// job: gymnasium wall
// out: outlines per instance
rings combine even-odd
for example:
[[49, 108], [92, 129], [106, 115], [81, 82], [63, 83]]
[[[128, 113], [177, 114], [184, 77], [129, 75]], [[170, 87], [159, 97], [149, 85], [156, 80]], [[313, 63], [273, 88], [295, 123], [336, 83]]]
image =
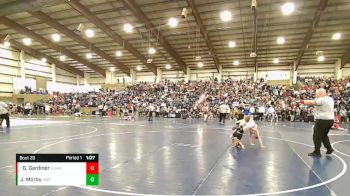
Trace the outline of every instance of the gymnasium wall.
[[319, 64], [317, 65], [304, 65], [299, 67], [298, 70], [298, 75], [301, 76], [313, 76], [320, 77], [324, 76], [329, 77], [334, 77], [335, 75], [335, 64]]
[[[52, 65], [42, 62], [42, 61], [30, 56], [27, 54], [24, 55], [25, 63], [25, 70], [26, 78], [33, 78], [33, 80], [36, 76], [40, 76], [45, 78], [49, 81], [52, 81], [53, 73]], [[60, 69], [56, 67], [56, 82], [61, 83], [69, 84], [73, 84], [76, 85], [76, 76], [64, 70]]]
[[74, 75], [64, 70], [60, 69], [56, 67], [56, 82], [58, 83], [62, 83], [75, 85], [77, 84], [76, 75]]
[[119, 79], [119, 83], [123, 83], [123, 77], [125, 79], [125, 83], [131, 83], [132, 82], [132, 78], [128, 76], [127, 76], [124, 74], [116, 74], [116, 83], [118, 83], [118, 79]]
[[90, 76], [90, 85], [100, 85], [105, 84], [105, 81], [106, 79], [100, 75], [96, 73], [91, 73]]
[[[53, 68], [51, 64], [44, 63], [37, 59], [25, 53], [23, 59], [24, 65], [21, 69], [20, 56], [20, 52], [14, 49], [0, 46], [0, 97], [12, 95], [14, 87], [14, 82], [18, 82], [16, 78], [20, 78], [23, 72], [27, 80], [26, 82], [34, 80], [38, 77], [51, 82], [54, 77], [57, 83], [69, 85], [77, 85], [77, 81], [81, 87], [85, 84], [85, 79], [81, 76], [78, 81], [76, 76], [66, 71], [60, 69], [56, 67], [56, 77], [53, 76]], [[260, 65], [258, 67], [258, 78], [263, 78], [269, 80], [282, 80], [291, 79], [292, 75], [292, 66], [273, 66], [267, 67]], [[300, 65], [298, 72], [298, 76], [323, 76], [334, 77], [335, 73], [335, 64], [319, 64], [315, 65]], [[230, 68], [222, 68], [222, 79], [230, 78], [236, 80], [252, 78], [254, 74], [254, 67], [234, 67]], [[204, 69], [190, 70], [189, 80], [208, 80], [214, 77], [219, 77], [216, 69]], [[152, 72], [138, 71], [134, 71], [134, 82], [139, 82], [143, 81], [150, 82], [154, 82], [156, 77]], [[182, 71], [171, 71], [163, 70], [162, 75], [162, 79], [166, 79], [174, 81], [184, 80], [186, 77]], [[88, 84], [94, 86], [105, 84], [106, 79], [95, 73], [91, 73]], [[123, 83], [123, 77], [126, 83], [132, 83], [133, 78], [117, 72], [116, 77], [116, 84], [118, 79], [120, 83]], [[348, 63], [342, 71], [343, 76], [350, 76], [350, 65]]]
[[155, 77], [154, 73], [150, 72], [135, 72], [136, 77], [135, 78], [135, 82], [155, 82], [155, 78], [156, 76]]
[[[258, 78], [263, 78], [266, 80], [287, 80], [292, 78], [292, 73], [293, 71], [291, 66], [269, 66], [271, 67], [258, 66]], [[334, 77], [335, 73], [335, 64], [321, 64], [319, 65], [301, 65], [298, 70], [298, 76], [321, 76]], [[235, 67], [231, 68], [222, 68], [222, 79], [230, 78], [236, 80], [251, 78], [254, 76], [254, 67]], [[190, 70], [189, 80], [202, 80], [204, 81], [214, 77], [219, 77], [216, 69], [204, 69]], [[173, 81], [185, 80], [185, 74], [181, 71], [169, 71], [163, 70], [162, 75], [162, 79], [167, 79]], [[135, 71], [136, 79], [135, 77], [135, 82], [145, 81], [148, 82], [155, 82], [155, 77], [154, 73], [141, 71], [139, 72]], [[120, 82], [122, 82], [122, 77], [126, 78], [127, 83], [131, 82], [131, 78], [121, 75], [117, 76], [117, 78], [120, 78]], [[345, 75], [350, 73], [345, 72], [344, 75]]]
[[[258, 66], [258, 78], [263, 78], [267, 80], [282, 80], [291, 79], [293, 75], [293, 71], [291, 66], [269, 66], [271, 67]], [[331, 77], [335, 77], [335, 64], [318, 64], [316, 65], [300, 65], [297, 74], [302, 77], [303, 76], [316, 76], [323, 77], [321, 76]], [[231, 68], [222, 68], [222, 79], [230, 78], [236, 80], [250, 78], [254, 77], [254, 67], [235, 67]], [[218, 77], [217, 69], [199, 69], [197, 70], [191, 70], [189, 78], [191, 80], [208, 80], [214, 77]], [[163, 71], [162, 76], [163, 79], [168, 79], [173, 81], [182, 80], [186, 77], [181, 71]], [[149, 73], [150, 74], [141, 73], [143, 74], [137, 74], [137, 81], [154, 81], [154, 75]], [[343, 76], [350, 76], [350, 63], [343, 70]]]
[[[268, 67], [258, 66], [258, 78], [263, 78], [266, 80], [286, 80], [292, 78], [292, 66], [276, 66]], [[298, 70], [298, 76], [321, 76], [334, 77], [335, 73], [335, 65], [331, 64], [324, 65], [311, 65], [305, 66], [301, 65]], [[251, 78], [254, 76], [254, 67], [238, 67], [236, 68], [224, 68], [222, 71], [222, 79], [230, 78], [236, 80]], [[216, 69], [200, 69], [196, 70], [191, 70], [189, 78], [191, 80], [208, 80], [211, 78], [219, 76]], [[153, 73], [149, 72], [141, 71], [134, 71], [135, 78], [133, 82], [154, 82], [156, 77]], [[173, 81], [179, 81], [185, 79], [185, 74], [181, 71], [170, 71], [162, 70], [162, 79], [167, 79]], [[101, 85], [105, 83], [106, 79], [101, 77], [99, 74], [92, 73], [90, 76], [90, 85]], [[120, 83], [123, 83], [123, 77], [126, 83], [130, 84], [132, 81], [132, 77], [126, 76], [125, 74], [117, 73], [116, 76], [116, 84], [118, 79]], [[343, 76], [350, 75], [350, 68], [343, 68]], [[84, 77], [79, 80], [80, 85], [84, 85]], [[76, 84], [76, 79], [71, 82]]]
[[[21, 72], [24, 72], [25, 78], [29, 80], [37, 77], [41, 77], [48, 81], [52, 81], [52, 65], [48, 64], [49, 63], [44, 63], [37, 59], [32, 57], [26, 53], [23, 59], [24, 65], [21, 69], [20, 60], [20, 52], [14, 49], [10, 48], [5, 48], [0, 46], [0, 97], [7, 96], [11, 96], [14, 90], [14, 82], [15, 78], [21, 78]], [[76, 76], [66, 71], [56, 68], [56, 82], [70, 84], [76, 84]]]
[[190, 70], [189, 80], [200, 80], [205, 81], [210, 79], [211, 78], [218, 77], [218, 74], [216, 69], [205, 69], [201, 70]]
[[350, 76], [350, 63], [348, 64], [346, 64], [344, 68], [342, 70], [342, 75], [345, 76]]
[[9, 49], [5, 49], [0, 47], [0, 96], [7, 96], [12, 94], [13, 90], [13, 77], [15, 77], [19, 75], [19, 53], [16, 51]]
[[180, 81], [184, 79], [185, 77], [184, 73], [181, 71], [164, 71], [162, 72], [162, 76], [165, 80], [165, 78], [171, 81]]

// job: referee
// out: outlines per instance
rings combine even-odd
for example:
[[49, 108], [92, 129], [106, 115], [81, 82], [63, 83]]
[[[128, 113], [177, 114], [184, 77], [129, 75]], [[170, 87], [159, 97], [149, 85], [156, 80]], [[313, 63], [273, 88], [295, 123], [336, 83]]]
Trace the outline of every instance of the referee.
[[2, 127], [2, 123], [4, 119], [5, 119], [7, 127], [10, 127], [10, 123], [9, 114], [8, 108], [9, 108], [7, 104], [1, 101], [0, 102], [0, 128]]
[[308, 105], [315, 106], [314, 116], [315, 115], [316, 122], [314, 127], [313, 140], [315, 148], [314, 152], [309, 153], [308, 156], [321, 157], [320, 149], [321, 147], [321, 142], [327, 150], [326, 155], [332, 154], [334, 150], [331, 145], [329, 139], [328, 134], [334, 122], [334, 99], [328, 96], [325, 89], [321, 88], [316, 91], [316, 100], [300, 100], [299, 103]]

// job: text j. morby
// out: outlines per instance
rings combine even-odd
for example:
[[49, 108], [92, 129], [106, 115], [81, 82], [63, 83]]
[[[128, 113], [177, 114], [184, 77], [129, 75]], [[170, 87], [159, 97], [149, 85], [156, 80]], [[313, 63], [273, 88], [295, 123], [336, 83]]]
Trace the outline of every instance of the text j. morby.
[[41, 182], [41, 178], [33, 177], [22, 177], [20, 181], [23, 182]]

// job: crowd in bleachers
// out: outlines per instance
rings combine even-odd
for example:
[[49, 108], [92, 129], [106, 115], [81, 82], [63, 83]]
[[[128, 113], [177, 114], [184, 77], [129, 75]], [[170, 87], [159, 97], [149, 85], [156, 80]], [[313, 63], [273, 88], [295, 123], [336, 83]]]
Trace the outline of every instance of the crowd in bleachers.
[[205, 117], [205, 120], [218, 117], [220, 112], [220, 108], [226, 107], [227, 118], [232, 118], [240, 119], [245, 115], [249, 114], [260, 120], [305, 121], [313, 121], [313, 108], [296, 102], [296, 100], [305, 99], [313, 99], [316, 88], [324, 87], [335, 100], [336, 115], [340, 115], [343, 122], [348, 121], [350, 117], [350, 78], [348, 77], [338, 81], [332, 79], [314, 78], [300, 79], [302, 84], [298, 89], [284, 86], [272, 85], [268, 85], [263, 79], [253, 82], [253, 80], [235, 81], [228, 79], [219, 83], [216, 78], [209, 81], [171, 82], [166, 80], [157, 84], [153, 83], [146, 83], [142, 82], [129, 86], [123, 91], [118, 92], [106, 89], [99, 92], [62, 94], [56, 93], [50, 99], [40, 101], [36, 103], [27, 103], [20, 105], [12, 105], [10, 110], [14, 113], [18, 113], [27, 115], [40, 114], [73, 114], [79, 112], [82, 107], [92, 107], [98, 110], [93, 112], [96, 115], [106, 115], [110, 112], [118, 116], [128, 115], [139, 116], [146, 116], [151, 105], [156, 116], [169, 117], [198, 118]]

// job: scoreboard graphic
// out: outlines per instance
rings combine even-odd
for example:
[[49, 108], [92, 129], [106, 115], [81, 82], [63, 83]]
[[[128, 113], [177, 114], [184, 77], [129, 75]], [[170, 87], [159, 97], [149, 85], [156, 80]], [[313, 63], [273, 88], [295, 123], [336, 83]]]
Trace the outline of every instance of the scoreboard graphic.
[[98, 154], [16, 154], [16, 185], [19, 186], [95, 186], [99, 185], [99, 169]]

